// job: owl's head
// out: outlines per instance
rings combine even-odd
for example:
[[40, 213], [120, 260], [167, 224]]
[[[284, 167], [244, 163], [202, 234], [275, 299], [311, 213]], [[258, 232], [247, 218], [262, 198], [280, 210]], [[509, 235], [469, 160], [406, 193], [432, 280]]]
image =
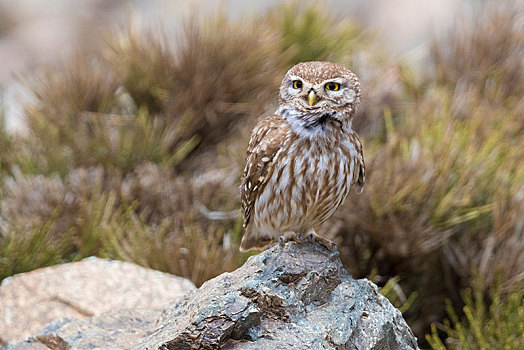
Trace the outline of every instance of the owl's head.
[[301, 118], [305, 126], [310, 125], [314, 126], [331, 119], [341, 122], [351, 120], [360, 101], [361, 90], [359, 81], [356, 75], [345, 67], [329, 62], [312, 61], [299, 63], [292, 67], [286, 74], [281, 84], [279, 93], [280, 105], [294, 115], [294, 119]]

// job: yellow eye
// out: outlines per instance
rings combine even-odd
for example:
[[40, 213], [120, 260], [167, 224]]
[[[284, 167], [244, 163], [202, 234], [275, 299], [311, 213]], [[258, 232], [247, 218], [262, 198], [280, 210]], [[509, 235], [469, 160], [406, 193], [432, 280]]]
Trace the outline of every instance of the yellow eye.
[[293, 82], [293, 88], [298, 89], [302, 88], [302, 82], [300, 80], [296, 80], [294, 81]]
[[327, 90], [338, 91], [340, 87], [339, 83], [332, 82], [325, 84], [325, 87]]

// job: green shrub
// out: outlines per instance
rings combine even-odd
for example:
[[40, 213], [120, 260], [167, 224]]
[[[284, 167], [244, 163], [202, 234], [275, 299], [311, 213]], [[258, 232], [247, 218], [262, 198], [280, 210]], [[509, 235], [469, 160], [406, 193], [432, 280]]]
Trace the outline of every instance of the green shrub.
[[115, 75], [119, 85], [129, 96], [129, 109], [133, 110], [144, 108], [153, 115], [162, 112], [176, 78], [175, 71], [175, 62], [174, 55], [169, 48], [166, 36], [161, 30], [155, 33], [151, 31], [140, 29], [136, 23], [131, 22], [112, 37], [108, 38], [107, 44], [109, 48], [104, 56]]
[[9, 276], [20, 273], [26, 272], [43, 267], [61, 263], [64, 256], [63, 251], [67, 249], [67, 239], [64, 238], [58, 241], [52, 236], [53, 219], [49, 219], [46, 223], [32, 226], [28, 228], [11, 228], [0, 235], [0, 281]]
[[242, 227], [240, 222], [230, 225], [203, 225], [198, 222], [187, 219], [182, 222], [174, 223], [166, 218], [160, 225], [146, 225], [142, 219], [130, 208], [125, 208], [115, 212], [104, 220], [90, 232], [99, 234], [106, 241], [102, 252], [103, 256], [130, 261], [154, 269], [172, 273], [190, 279], [198, 286], [225, 271], [232, 271], [243, 262], [242, 256], [238, 251], [241, 231]]
[[370, 42], [370, 35], [364, 32], [355, 22], [348, 20], [338, 20], [324, 9], [322, 5], [314, 4], [305, 5], [297, 0], [278, 7], [270, 12], [268, 18], [271, 27], [279, 38], [280, 50], [288, 56], [288, 66], [304, 61], [326, 60], [344, 63], [352, 66], [352, 55]]
[[[498, 287], [493, 288], [489, 298], [489, 302], [485, 301], [484, 289], [478, 286], [473, 289], [469, 288], [462, 291], [461, 295], [465, 305], [462, 310], [464, 315], [460, 318], [448, 299], [446, 303], [446, 310], [451, 321], [446, 319], [443, 324], [431, 324], [431, 334], [426, 334], [426, 339], [433, 349], [439, 350], [452, 349], [493, 349], [516, 350], [524, 348], [524, 296], [521, 291], [504, 292], [499, 283]], [[444, 342], [439, 338], [442, 332], [446, 337]]]
[[[13, 162], [13, 142], [12, 137], [7, 131], [5, 127], [5, 111], [1, 103], [2, 100], [0, 96], [0, 179], [8, 172], [12, 162]], [[1, 198], [1, 190], [0, 192], [0, 200]]]

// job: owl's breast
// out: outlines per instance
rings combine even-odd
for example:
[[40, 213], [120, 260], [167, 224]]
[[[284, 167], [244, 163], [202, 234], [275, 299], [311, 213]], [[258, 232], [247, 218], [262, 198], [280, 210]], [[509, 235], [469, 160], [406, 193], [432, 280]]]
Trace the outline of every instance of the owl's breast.
[[[297, 182], [302, 183], [297, 186], [297, 191], [303, 192], [305, 201], [302, 201], [305, 211], [304, 217], [309, 225], [315, 227], [328, 219], [343, 202], [349, 193], [354, 165], [352, 159], [350, 150], [344, 150], [343, 146], [339, 144], [331, 145], [325, 145], [311, 144], [311, 146], [303, 148], [305, 163], [301, 172], [297, 174]], [[299, 199], [292, 196], [292, 201]]]
[[255, 212], [254, 221], [257, 226], [268, 234], [277, 235], [288, 230], [299, 231], [304, 230], [317, 226], [329, 218], [344, 201], [349, 192], [356, 160], [356, 151], [348, 138], [329, 142], [319, 143], [303, 139], [282, 148], [275, 157], [273, 170], [270, 179], [255, 204]]

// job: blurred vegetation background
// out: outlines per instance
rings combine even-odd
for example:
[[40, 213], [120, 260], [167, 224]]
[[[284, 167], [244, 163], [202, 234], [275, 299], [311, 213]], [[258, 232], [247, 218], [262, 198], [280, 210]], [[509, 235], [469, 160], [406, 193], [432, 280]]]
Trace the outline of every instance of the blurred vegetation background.
[[349, 67], [361, 78], [363, 89], [362, 105], [353, 124], [363, 140], [369, 177], [363, 195], [351, 194], [346, 204], [320, 231], [338, 242], [341, 259], [354, 278], [370, 277], [402, 312], [423, 346], [438, 349], [524, 349], [524, 39], [522, 13], [509, 6], [487, 6], [467, 24], [459, 20], [447, 34], [432, 41], [430, 57], [420, 66], [394, 57], [355, 21], [338, 18], [317, 5], [301, 6], [294, 2], [273, 8], [265, 14], [231, 21], [225, 14], [188, 16], [178, 36], [161, 29], [146, 30], [132, 22], [107, 36], [106, 46], [87, 53], [80, 47], [60, 64], [19, 79], [34, 96], [22, 109], [28, 132], [15, 134], [5, 131], [5, 110], [0, 104], [0, 278], [54, 264], [79, 260], [91, 255], [124, 260], [186, 277], [198, 284], [241, 265], [248, 256], [237, 252], [242, 233], [238, 187], [250, 131], [258, 120], [276, 110], [278, 84], [289, 67], [302, 60], [330, 60]]

